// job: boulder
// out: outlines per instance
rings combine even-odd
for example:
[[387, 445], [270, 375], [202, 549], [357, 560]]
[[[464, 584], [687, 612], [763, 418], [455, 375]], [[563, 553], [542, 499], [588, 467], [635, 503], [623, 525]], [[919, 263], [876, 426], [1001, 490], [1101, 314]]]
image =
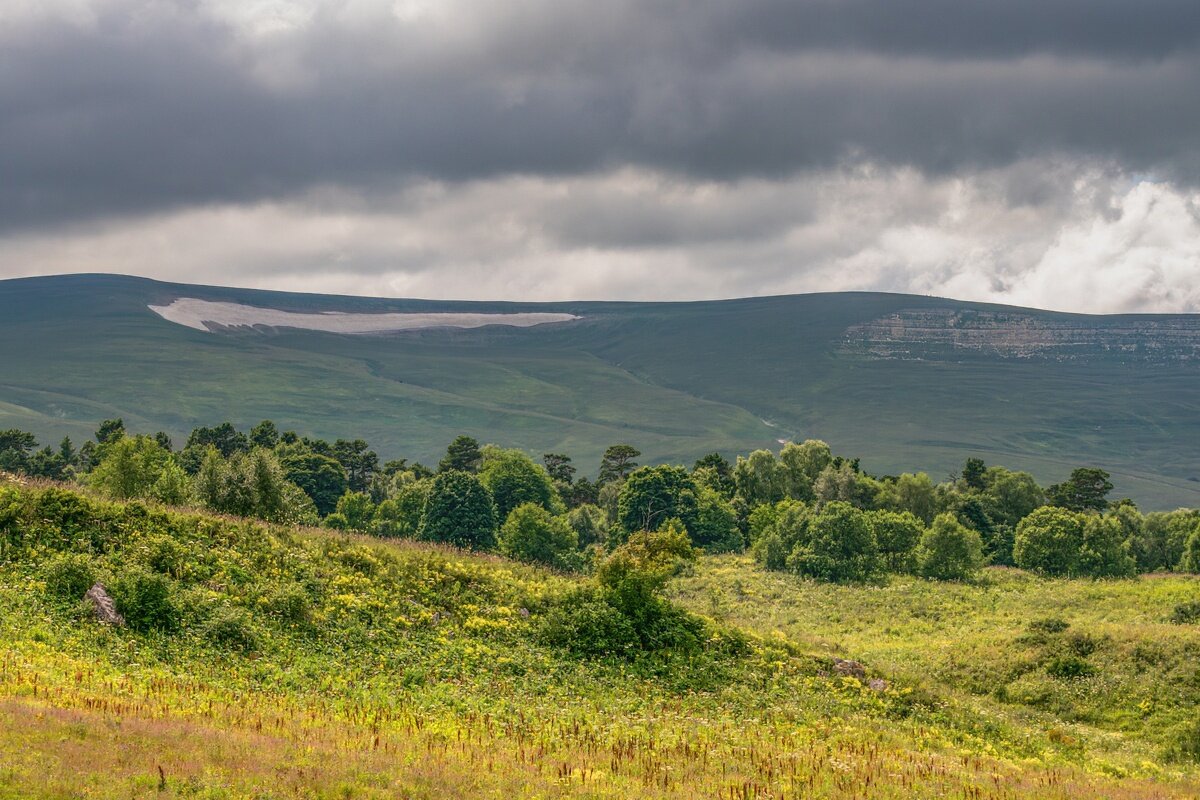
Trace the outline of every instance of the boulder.
[[115, 603], [102, 584], [97, 582], [84, 594], [84, 600], [91, 603], [96, 619], [103, 623], [116, 626], [125, 626], [125, 621], [121, 614], [116, 610]]

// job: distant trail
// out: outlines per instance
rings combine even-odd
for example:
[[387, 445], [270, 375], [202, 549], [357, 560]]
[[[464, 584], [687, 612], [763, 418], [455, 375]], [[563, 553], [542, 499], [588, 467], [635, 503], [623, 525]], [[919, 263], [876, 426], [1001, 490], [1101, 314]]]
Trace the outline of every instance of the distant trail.
[[463, 313], [457, 312], [435, 313], [360, 313], [344, 312], [300, 313], [227, 302], [217, 302], [191, 298], [179, 298], [166, 306], [148, 305], [149, 309], [168, 321], [210, 333], [215, 328], [231, 328], [264, 326], [283, 327], [349, 334], [368, 334], [432, 328], [476, 328], [491, 325], [530, 327], [543, 324], [579, 320], [578, 316], [565, 313]]

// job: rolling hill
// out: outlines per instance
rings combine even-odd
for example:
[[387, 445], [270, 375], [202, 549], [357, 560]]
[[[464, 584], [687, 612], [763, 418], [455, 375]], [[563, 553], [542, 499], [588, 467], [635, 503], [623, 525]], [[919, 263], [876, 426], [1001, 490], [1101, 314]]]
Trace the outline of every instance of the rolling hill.
[[[382, 456], [434, 461], [457, 433], [535, 452], [567, 452], [589, 473], [608, 444], [627, 441], [644, 451], [643, 461], [689, 461], [715, 449], [730, 455], [790, 439], [821, 438], [877, 474], [924, 469], [939, 478], [972, 456], [1033, 472], [1043, 483], [1061, 480], [1074, 465], [1096, 465], [1112, 471], [1118, 494], [1133, 496], [1145, 510], [1200, 504], [1200, 318], [1194, 315], [1074, 315], [918, 296], [875, 293], [835, 293], [684, 303], [482, 303], [343, 297], [171, 284], [110, 274], [0, 280], [0, 426], [34, 430], [45, 442], [64, 435], [85, 439], [101, 419], [122, 416], [133, 430], [165, 430], [179, 439], [195, 426], [230, 420], [244, 428], [266, 417], [307, 435], [366, 437]], [[505, 323], [453, 328], [455, 317], [394, 333], [355, 334], [288, 327], [288, 319], [332, 318], [348, 314], [543, 315], [520, 327]], [[181, 300], [269, 310], [264, 324], [180, 325], [152, 311]]]

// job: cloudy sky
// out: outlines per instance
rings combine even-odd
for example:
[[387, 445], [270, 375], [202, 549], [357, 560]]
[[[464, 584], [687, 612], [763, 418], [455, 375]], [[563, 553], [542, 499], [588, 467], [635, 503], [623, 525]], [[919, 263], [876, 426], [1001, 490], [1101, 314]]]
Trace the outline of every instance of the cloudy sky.
[[881, 289], [1087, 311], [1200, 311], [1200, 8], [1195, 0], [299, 0], [3, 0], [0, 4], [0, 277], [69, 272], [118, 272], [192, 282], [382, 295], [485, 299], [692, 299], [842, 289]]

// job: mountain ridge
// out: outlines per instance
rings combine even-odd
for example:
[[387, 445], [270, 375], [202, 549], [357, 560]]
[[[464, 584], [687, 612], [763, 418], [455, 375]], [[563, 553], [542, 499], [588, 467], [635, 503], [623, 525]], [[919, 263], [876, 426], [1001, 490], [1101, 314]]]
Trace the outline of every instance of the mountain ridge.
[[[1200, 319], [1196, 314], [1079, 314], [879, 292], [824, 293], [693, 301], [457, 301], [327, 295], [169, 283], [134, 276], [83, 274], [0, 280], [0, 336], [12, 343], [0, 359], [0, 427], [20, 427], [50, 437], [85, 437], [104, 417], [123, 416], [134, 429], [162, 429], [179, 439], [194, 427], [228, 419], [246, 427], [265, 417], [312, 436], [367, 435], [383, 455], [432, 461], [457, 432], [534, 452], [568, 452], [587, 474], [606, 445], [626, 440], [643, 451], [645, 462], [690, 460], [716, 449], [730, 456], [785, 439], [823, 438], [876, 473], [921, 469], [941, 475], [972, 455], [1032, 472], [1045, 482], [1061, 480], [1073, 465], [1094, 464], [1112, 471], [1118, 490], [1153, 508], [1200, 503], [1200, 457], [1188, 443], [1200, 437], [1200, 371], [1193, 362], [1141, 362], [1098, 346], [1061, 361], [931, 346], [910, 360], [846, 350], [847, 330], [905, 311], [977, 311], [1075, 323], [1103, 341], [1109, 327], [1177, 319], [1190, 330]], [[564, 311], [584, 317], [574, 322], [527, 328], [428, 329], [377, 335], [346, 335], [288, 328], [210, 333], [163, 321], [146, 306], [182, 296], [300, 311]]]

